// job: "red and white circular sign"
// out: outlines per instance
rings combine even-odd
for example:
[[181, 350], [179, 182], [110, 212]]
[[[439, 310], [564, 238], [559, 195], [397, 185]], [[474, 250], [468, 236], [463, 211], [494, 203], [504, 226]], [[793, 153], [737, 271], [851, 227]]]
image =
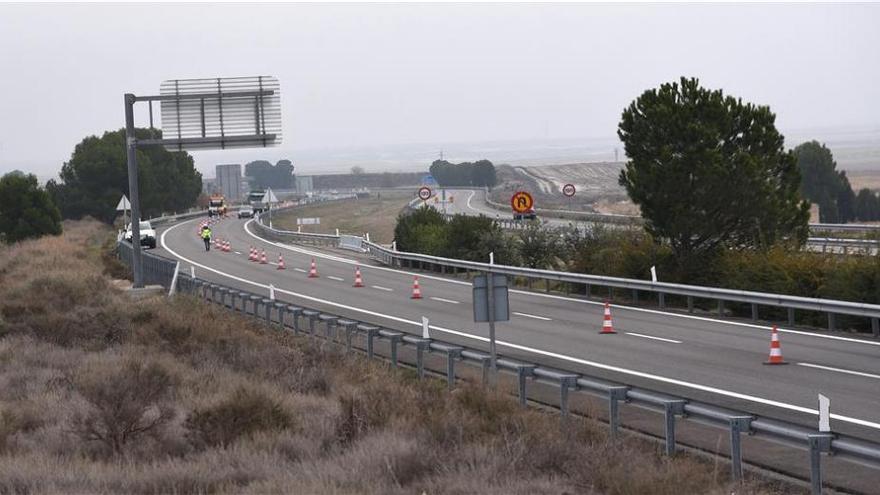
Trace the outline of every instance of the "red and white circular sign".
[[422, 186], [418, 191], [418, 196], [421, 200], [426, 201], [431, 198], [432, 192], [430, 188], [425, 186]]
[[565, 184], [562, 189], [562, 191], [563, 195], [567, 197], [571, 197], [575, 195], [576, 189], [574, 185], [572, 184]]

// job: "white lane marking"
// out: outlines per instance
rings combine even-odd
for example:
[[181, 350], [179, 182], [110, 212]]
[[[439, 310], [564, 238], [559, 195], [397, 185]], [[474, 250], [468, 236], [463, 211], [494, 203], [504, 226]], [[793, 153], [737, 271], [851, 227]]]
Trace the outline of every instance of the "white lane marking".
[[[612, 304], [612, 308], [693, 320], [760, 330], [769, 331], [772, 327], [754, 324], [716, 319], [694, 315], [666, 312], [657, 310]], [[359, 262], [275, 242], [266, 240], [251, 232], [248, 226], [253, 220], [244, 223], [244, 230], [252, 237], [266, 243], [295, 252], [312, 256], [350, 264], [359, 264]], [[853, 338], [836, 336], [782, 328], [778, 328], [778, 332], [832, 340], [880, 347], [880, 342]], [[422, 273], [410, 272], [380, 266], [366, 265], [361, 265], [362, 269], [369, 269], [390, 272], [453, 284], [471, 286], [469, 282], [434, 276]], [[510, 289], [509, 292], [530, 297], [546, 298], [597, 306], [604, 306], [604, 302], [594, 301], [530, 291]]]
[[642, 334], [630, 332], [624, 332], [625, 334], [637, 337], [655, 340], [671, 343], [677, 344], [681, 344], [682, 341], [658, 337]]
[[[502, 341], [496, 340], [497, 345], [596, 368], [707, 392], [817, 416], [818, 410], [709, 386], [688, 382], [681, 380], [610, 365]], [[298, 298], [411, 325], [421, 328], [422, 322], [365, 309], [317, 298], [276, 287], [274, 291]], [[164, 231], [161, 236], [162, 247], [174, 256], [186, 262], [231, 279], [268, 290], [269, 286], [227, 273], [190, 260], [170, 249], [165, 242], [165, 235], [175, 228], [191, 221], [187, 221], [175, 225]], [[866, 427], [880, 430], [880, 424], [862, 419], [831, 413], [831, 418], [841, 421]], [[431, 329], [483, 342], [488, 342], [488, 338], [430, 324]]]
[[307, 271], [304, 269], [295, 267], [294, 270], [302, 273], [306, 273]]
[[473, 210], [476, 211], [472, 206], [471, 203], [471, 201], [475, 194], [475, 191], [471, 191], [470, 194], [467, 199], [466, 203], [468, 208]]
[[429, 297], [430, 299], [442, 302], [453, 304], [459, 304], [459, 301], [452, 300], [443, 298], [435, 297], [431, 296], [433, 297]]
[[524, 313], [517, 312], [513, 312], [513, 314], [523, 317], [536, 319], [546, 321], [552, 321], [552, 319], [551, 318], [535, 315]]
[[877, 379], [880, 379], [880, 375], [857, 371], [844, 369], [825, 366], [808, 363], [801, 362], [797, 362], [796, 365], [807, 367], [836, 372], [843, 373], [860, 376]]
[[371, 287], [379, 290], [386, 291], [393, 291], [393, 289], [375, 285], [372, 285]]
[[332, 280], [339, 281], [344, 281], [344, 279], [339, 277], [333, 276], [327, 276], [327, 278]]
[[234, 252], [235, 254], [239, 255], [243, 254], [241, 252], [235, 251]]

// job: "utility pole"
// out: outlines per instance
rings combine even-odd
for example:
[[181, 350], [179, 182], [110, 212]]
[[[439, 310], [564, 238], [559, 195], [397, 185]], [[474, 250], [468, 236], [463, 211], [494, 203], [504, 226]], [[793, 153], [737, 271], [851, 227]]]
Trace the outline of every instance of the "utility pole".
[[133, 252], [132, 260], [133, 278], [133, 288], [144, 288], [142, 263], [142, 254], [140, 240], [140, 213], [137, 160], [136, 156], [137, 144], [134, 128], [133, 106], [135, 102], [135, 94], [124, 94], [125, 112], [126, 140], [129, 193], [129, 199], [131, 211], [131, 217], [132, 235], [131, 240]]

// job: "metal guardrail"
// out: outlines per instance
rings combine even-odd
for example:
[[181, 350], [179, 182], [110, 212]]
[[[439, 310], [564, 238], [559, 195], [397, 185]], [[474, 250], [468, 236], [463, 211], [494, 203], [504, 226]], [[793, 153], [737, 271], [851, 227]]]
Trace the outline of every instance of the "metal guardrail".
[[[608, 420], [612, 438], [616, 438], [620, 428], [620, 405], [630, 405], [662, 413], [665, 421], [664, 439], [666, 453], [672, 455], [676, 450], [675, 430], [678, 421], [690, 421], [728, 430], [730, 443], [731, 474], [734, 480], [742, 480], [742, 447], [741, 438], [743, 434], [810, 451], [810, 479], [813, 493], [820, 494], [822, 489], [821, 453], [874, 469], [880, 469], [880, 444], [840, 434], [821, 433], [797, 424], [718, 407], [711, 404], [606, 380], [584, 374], [546, 367], [539, 364], [501, 356], [497, 361], [498, 369], [516, 377], [519, 403], [527, 407], [527, 388], [531, 381], [559, 387], [558, 407], [563, 418], [569, 415], [569, 398], [571, 393], [582, 393], [608, 400]], [[489, 371], [489, 355], [483, 351], [435, 339], [427, 339], [345, 317], [271, 299], [264, 295], [198, 279], [181, 272], [177, 279], [176, 290], [219, 305], [229, 310], [264, 320], [269, 325], [278, 325], [280, 329], [319, 338], [319, 327], [324, 326], [324, 339], [345, 345], [347, 351], [352, 351], [354, 338], [358, 337], [363, 344], [361, 348], [371, 360], [375, 355], [375, 342], [384, 340], [390, 347], [390, 361], [395, 368], [400, 364], [399, 348], [406, 345], [415, 351], [415, 368], [420, 379], [425, 378], [426, 354], [435, 353], [445, 357], [445, 377], [450, 390], [456, 386], [456, 363], [472, 364], [481, 367], [485, 384]], [[171, 279], [166, 275], [173, 272], [177, 262], [146, 252], [144, 258], [153, 261], [145, 264], [145, 274], [170, 289]], [[118, 243], [121, 260], [126, 261], [126, 242]]]

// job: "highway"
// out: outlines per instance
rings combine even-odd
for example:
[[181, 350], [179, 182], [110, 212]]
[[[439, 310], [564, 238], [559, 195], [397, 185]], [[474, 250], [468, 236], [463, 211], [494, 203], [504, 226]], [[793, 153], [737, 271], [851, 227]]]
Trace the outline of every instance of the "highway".
[[[602, 302], [519, 290], [510, 292], [511, 320], [497, 324], [499, 352], [506, 355], [766, 416], [816, 426], [816, 395], [821, 392], [832, 399], [832, 426], [835, 431], [880, 441], [880, 342], [841, 335], [781, 329], [782, 352], [789, 366], [763, 366], [769, 352], [769, 326], [614, 305], [612, 309], [616, 335], [598, 335], [603, 319]], [[423, 300], [410, 300], [414, 273], [380, 266], [356, 253], [284, 245], [259, 239], [248, 220], [225, 219], [213, 228], [216, 237], [230, 241], [233, 252], [207, 251], [196, 234], [197, 219], [170, 226], [160, 233], [160, 251], [180, 260], [183, 270], [193, 266], [197, 277], [257, 292], [267, 291], [272, 283], [278, 299], [407, 332], [420, 334], [421, 316], [430, 318], [433, 337], [487, 350], [487, 327], [472, 322], [471, 283], [460, 279], [420, 274]], [[278, 271], [275, 264], [262, 265], [247, 260], [248, 246], [265, 249], [273, 264], [282, 253], [287, 269]], [[366, 287], [352, 288], [355, 264], [360, 264]], [[310, 280], [306, 272], [314, 256], [320, 277]]]

